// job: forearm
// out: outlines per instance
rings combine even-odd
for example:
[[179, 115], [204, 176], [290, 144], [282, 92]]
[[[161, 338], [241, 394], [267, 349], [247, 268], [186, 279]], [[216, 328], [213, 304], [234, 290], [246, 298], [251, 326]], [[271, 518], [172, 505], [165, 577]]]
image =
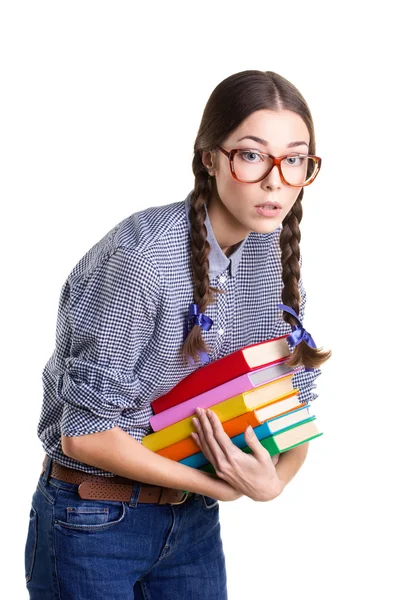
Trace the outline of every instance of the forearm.
[[308, 442], [280, 454], [279, 461], [275, 467], [279, 478], [283, 482], [285, 487], [292, 479], [298, 471], [304, 462], [308, 451], [309, 442]]
[[63, 452], [68, 456], [86, 464], [91, 465], [118, 475], [146, 483], [203, 494], [217, 498], [220, 490], [219, 479], [215, 474], [210, 474], [164, 457], [150, 450], [117, 426], [106, 431], [74, 437], [63, 438]]

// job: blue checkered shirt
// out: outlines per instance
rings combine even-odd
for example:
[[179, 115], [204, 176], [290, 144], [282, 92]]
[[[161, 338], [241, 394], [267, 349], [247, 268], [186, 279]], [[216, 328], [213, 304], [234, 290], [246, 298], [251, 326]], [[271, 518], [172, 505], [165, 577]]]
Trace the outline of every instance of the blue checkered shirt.
[[[61, 289], [57, 319], [55, 348], [42, 373], [43, 401], [37, 431], [45, 452], [61, 464], [97, 475], [110, 476], [114, 474], [67, 457], [61, 449], [61, 435], [78, 436], [107, 430], [117, 425], [137, 440], [152, 432], [149, 420], [153, 413], [150, 403], [170, 390], [200, 365], [185, 365], [178, 352], [183, 340], [189, 304], [193, 302], [193, 285], [190, 258], [190, 228], [189, 213], [190, 192], [185, 200], [161, 206], [150, 207], [129, 216], [116, 225], [82, 257], [71, 271]], [[213, 361], [248, 345], [291, 333], [291, 326], [282, 319], [282, 311], [276, 307], [281, 301], [282, 280], [279, 240], [281, 226], [271, 233], [263, 234], [252, 232], [240, 243], [229, 257], [224, 254], [215, 238], [207, 212], [205, 224], [210, 245], [209, 266], [210, 285], [226, 290], [226, 294], [218, 295], [215, 303], [208, 306], [205, 312], [213, 321], [212, 329], [203, 332], [203, 337], [213, 350], [209, 357]], [[298, 388], [301, 403], [311, 401], [319, 396], [313, 391], [320, 369], [305, 372], [304, 367], [293, 376], [293, 386]], [[301, 303], [299, 316], [303, 324], [306, 293], [300, 278]]]

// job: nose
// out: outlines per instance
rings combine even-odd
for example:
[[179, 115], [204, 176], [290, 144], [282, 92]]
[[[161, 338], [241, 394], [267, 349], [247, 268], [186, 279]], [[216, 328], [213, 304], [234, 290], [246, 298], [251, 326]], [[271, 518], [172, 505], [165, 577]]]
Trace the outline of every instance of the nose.
[[282, 183], [281, 180], [279, 170], [277, 165], [274, 165], [270, 171], [261, 182], [263, 186], [266, 185], [269, 187], [274, 187], [272, 188], [280, 187], [281, 183]]

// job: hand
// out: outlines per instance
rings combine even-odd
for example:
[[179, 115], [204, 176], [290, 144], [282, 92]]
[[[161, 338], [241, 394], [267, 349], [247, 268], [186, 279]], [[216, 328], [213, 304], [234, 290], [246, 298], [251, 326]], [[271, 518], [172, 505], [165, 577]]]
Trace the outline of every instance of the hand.
[[225, 431], [217, 415], [211, 410], [206, 412], [202, 409], [197, 409], [198, 420], [193, 421], [197, 431], [192, 436], [207, 459], [213, 466], [218, 477], [224, 480], [233, 488], [256, 501], [266, 501], [276, 498], [283, 490], [284, 484], [279, 478], [269, 452], [263, 447], [252, 429], [246, 430], [244, 435], [246, 443], [254, 454], [249, 454], [244, 452], [233, 443]]

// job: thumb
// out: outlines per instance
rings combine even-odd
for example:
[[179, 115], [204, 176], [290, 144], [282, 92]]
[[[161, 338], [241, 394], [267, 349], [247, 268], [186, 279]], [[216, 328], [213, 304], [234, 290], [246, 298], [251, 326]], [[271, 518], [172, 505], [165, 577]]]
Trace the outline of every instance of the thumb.
[[249, 425], [246, 429], [244, 434], [246, 443], [251, 449], [256, 457], [260, 458], [265, 456], [265, 449], [257, 437], [251, 425]]

